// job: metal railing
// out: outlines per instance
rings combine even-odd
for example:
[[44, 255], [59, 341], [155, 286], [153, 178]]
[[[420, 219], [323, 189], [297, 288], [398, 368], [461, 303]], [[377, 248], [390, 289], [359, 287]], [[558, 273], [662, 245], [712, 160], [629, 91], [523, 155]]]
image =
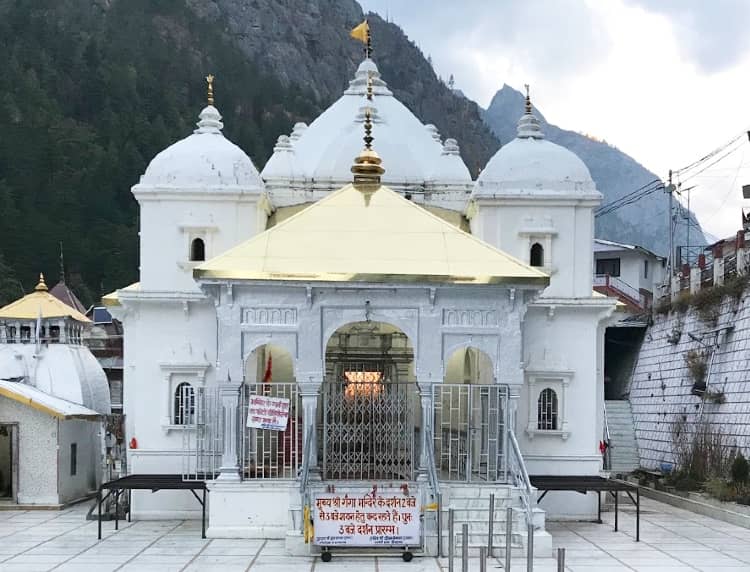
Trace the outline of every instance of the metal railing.
[[[184, 426], [183, 437], [183, 477], [187, 480], [200, 480], [211, 479], [218, 475], [226, 445], [226, 431], [232, 431], [237, 444], [236, 461], [241, 479], [295, 479], [299, 476], [303, 458], [302, 435], [303, 431], [301, 397], [296, 383], [282, 382], [267, 383], [242, 383], [230, 389], [237, 396], [231, 411], [227, 410], [222, 402], [221, 392], [228, 390], [220, 385], [193, 388], [190, 384], [181, 384], [175, 399], [171, 416], [173, 423]], [[257, 395], [289, 399], [290, 405], [287, 426], [284, 431], [263, 430], [245, 427], [251, 399]], [[227, 415], [235, 415], [233, 424]]]
[[642, 307], [645, 305], [645, 300], [638, 289], [618, 277], [607, 274], [599, 274], [594, 276], [593, 285], [607, 289], [610, 289], [626, 297], [635, 303]]
[[507, 452], [508, 402], [508, 387], [498, 385], [443, 384], [433, 384], [433, 438], [436, 471], [441, 480], [471, 482], [508, 482]]
[[[200, 480], [211, 479], [218, 474], [224, 449], [224, 431], [223, 413], [216, 387], [201, 387], [193, 388], [186, 383], [179, 388], [180, 394], [176, 404], [178, 411], [172, 411], [173, 420], [176, 412], [178, 418], [180, 414], [186, 422], [182, 434], [183, 445], [182, 466], [183, 480]], [[189, 401], [192, 396], [192, 410], [181, 410]]]
[[521, 499], [528, 521], [533, 520], [533, 509], [532, 498], [534, 489], [531, 484], [519, 446], [513, 430], [509, 430], [508, 434], [511, 445], [510, 465], [511, 473], [515, 485], [521, 492]]
[[509, 440], [511, 444], [511, 470], [515, 486], [519, 488], [522, 503], [526, 514], [527, 530], [527, 559], [528, 561], [527, 570], [533, 570], [534, 535], [533, 508], [533, 500], [534, 490], [531, 484], [516, 437], [512, 429], [508, 431]]
[[[242, 479], [297, 479], [302, 463], [303, 455], [302, 446], [303, 436], [302, 405], [297, 383], [291, 382], [274, 382], [272, 383], [244, 383], [240, 386], [238, 423], [240, 430], [240, 440], [238, 450], [240, 472]], [[259, 396], [288, 399], [290, 403], [287, 426], [284, 431], [271, 431], [245, 427], [252, 397]]]

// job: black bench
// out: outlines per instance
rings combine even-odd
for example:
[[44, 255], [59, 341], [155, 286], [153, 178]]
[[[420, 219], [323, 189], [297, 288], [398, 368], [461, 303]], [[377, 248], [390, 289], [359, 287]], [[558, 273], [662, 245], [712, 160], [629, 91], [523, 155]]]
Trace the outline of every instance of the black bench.
[[590, 491], [598, 494], [598, 521], [601, 525], [601, 492], [610, 493], [615, 499], [615, 511], [614, 530], [618, 531], [618, 524], [619, 508], [618, 504], [619, 492], [625, 492], [636, 508], [636, 541], [640, 541], [640, 490], [638, 486], [623, 481], [596, 476], [568, 476], [534, 475], [529, 477], [533, 487], [542, 492], [538, 499], [539, 503], [551, 491], [570, 491], [585, 494]]
[[[102, 504], [109, 496], [114, 495], [115, 501], [115, 530], [119, 530], [119, 502], [121, 494], [126, 490], [130, 496], [131, 490], [150, 490], [154, 492], [161, 490], [189, 490], [202, 506], [202, 538], [206, 538], [206, 487], [205, 480], [185, 480], [182, 475], [164, 474], [133, 474], [101, 484], [97, 492], [98, 518], [98, 540], [102, 538], [102, 518], [101, 510]], [[131, 503], [128, 502], [128, 521], [131, 521]], [[197, 491], [202, 491], [202, 496], [198, 495]], [[104, 495], [102, 494], [105, 490], [109, 491]]]

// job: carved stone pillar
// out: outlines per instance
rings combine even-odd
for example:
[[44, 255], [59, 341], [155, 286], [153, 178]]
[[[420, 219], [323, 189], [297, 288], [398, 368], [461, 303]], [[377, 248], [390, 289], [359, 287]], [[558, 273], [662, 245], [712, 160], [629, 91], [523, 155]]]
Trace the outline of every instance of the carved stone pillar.
[[[303, 450], [308, 447], [309, 455], [308, 459], [309, 475], [309, 479], [321, 479], [318, 462], [317, 423], [317, 411], [322, 379], [313, 380], [311, 377], [310, 381], [299, 384], [299, 392], [302, 400], [304, 432], [303, 435]], [[309, 446], [307, 443], [308, 437], [310, 440]]]
[[241, 481], [239, 466], [238, 450], [239, 432], [241, 428], [241, 421], [238, 417], [239, 407], [239, 398], [240, 384], [227, 382], [219, 383], [218, 399], [219, 398], [218, 410], [223, 413], [222, 417], [223, 425], [222, 429], [224, 446], [219, 473], [217, 480], [228, 482], [237, 482]]
[[417, 477], [418, 480], [428, 480], [429, 471], [435, 468], [429, 466], [430, 462], [428, 455], [428, 448], [433, 446], [433, 440], [434, 438], [433, 431], [434, 407], [432, 383], [418, 383], [421, 409], [420, 453], [419, 457]]

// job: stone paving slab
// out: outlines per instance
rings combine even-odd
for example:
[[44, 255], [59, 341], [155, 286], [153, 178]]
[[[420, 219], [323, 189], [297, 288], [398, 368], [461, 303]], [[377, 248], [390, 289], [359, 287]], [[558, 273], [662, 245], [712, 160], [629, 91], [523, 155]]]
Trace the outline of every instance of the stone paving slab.
[[[120, 530], [115, 532], [113, 522], [103, 522], [103, 541], [96, 541], [96, 522], [85, 520], [87, 506], [80, 505], [61, 511], [0, 511], [0, 572], [293, 572], [448, 572], [446, 558], [418, 557], [406, 564], [397, 556], [372, 558], [335, 554], [331, 562], [323, 563], [318, 557], [287, 557], [283, 540], [200, 539], [200, 526], [193, 521], [144, 521], [120, 524]], [[613, 515], [605, 512], [603, 525], [581, 522], [548, 524], [554, 547], [566, 547], [566, 572], [667, 572], [688, 571], [711, 572], [750, 572], [750, 531], [647, 499], [642, 499], [641, 543], [634, 543], [634, 512], [628, 507], [621, 509], [619, 533], [613, 532]], [[557, 572], [556, 561], [551, 557], [535, 557], [534, 572]], [[526, 570], [525, 558], [513, 558], [511, 565], [513, 572]], [[490, 558], [486, 570], [495, 572], [503, 569], [501, 559]], [[478, 559], [470, 558], [469, 571], [477, 572], [480, 568]], [[455, 572], [461, 571], [461, 561], [456, 559]]]

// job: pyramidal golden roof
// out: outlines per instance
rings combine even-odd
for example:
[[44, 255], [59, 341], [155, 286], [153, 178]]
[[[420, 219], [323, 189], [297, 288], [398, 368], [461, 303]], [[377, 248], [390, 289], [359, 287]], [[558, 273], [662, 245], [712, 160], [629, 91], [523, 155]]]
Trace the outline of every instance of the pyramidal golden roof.
[[450, 224], [384, 186], [377, 185], [366, 190], [350, 184], [333, 193], [279, 224], [197, 267], [194, 271], [194, 278], [294, 281], [355, 282], [420, 282], [458, 284], [525, 284], [543, 287], [549, 283], [549, 276]]
[[5, 306], [0, 309], [0, 319], [34, 320], [40, 317], [44, 319], [49, 318], [68, 318], [85, 323], [91, 322], [84, 314], [64, 303], [49, 293], [44, 277], [41, 273], [40, 279], [33, 292]]

